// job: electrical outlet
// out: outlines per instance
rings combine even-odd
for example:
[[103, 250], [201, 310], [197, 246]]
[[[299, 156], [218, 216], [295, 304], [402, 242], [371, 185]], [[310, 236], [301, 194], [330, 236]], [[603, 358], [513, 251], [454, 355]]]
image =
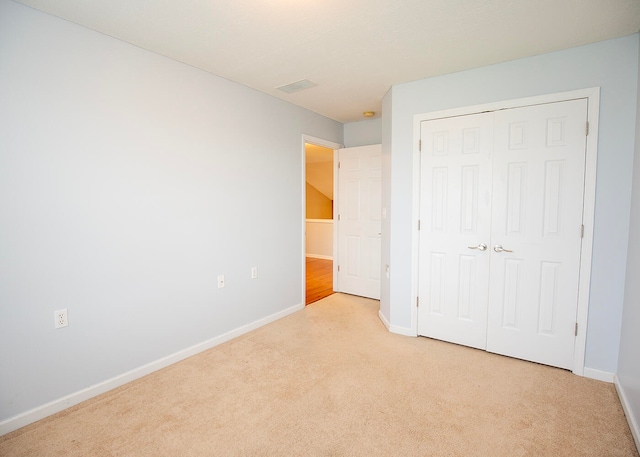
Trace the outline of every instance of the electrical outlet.
[[224, 275], [219, 275], [217, 279], [218, 279], [218, 288], [224, 288], [225, 286], [225, 279]]
[[54, 312], [55, 324], [55, 329], [63, 328], [68, 326], [68, 314], [67, 309], [61, 309], [63, 310], [58, 310]]
[[252, 267], [251, 270], [251, 277], [252, 279], [256, 279], [258, 276], [258, 272], [257, 267]]

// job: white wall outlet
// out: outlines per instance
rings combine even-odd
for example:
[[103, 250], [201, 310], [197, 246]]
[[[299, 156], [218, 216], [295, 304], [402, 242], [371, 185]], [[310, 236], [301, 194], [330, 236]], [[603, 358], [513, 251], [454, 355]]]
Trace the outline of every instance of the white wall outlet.
[[258, 271], [257, 267], [252, 267], [251, 270], [251, 279], [256, 279], [258, 276]]
[[58, 310], [54, 312], [55, 324], [55, 329], [63, 328], [68, 326], [68, 314], [67, 309], [61, 309], [63, 310]]
[[218, 283], [218, 288], [224, 288], [225, 286], [225, 279], [224, 275], [218, 275], [218, 279], [217, 277]]

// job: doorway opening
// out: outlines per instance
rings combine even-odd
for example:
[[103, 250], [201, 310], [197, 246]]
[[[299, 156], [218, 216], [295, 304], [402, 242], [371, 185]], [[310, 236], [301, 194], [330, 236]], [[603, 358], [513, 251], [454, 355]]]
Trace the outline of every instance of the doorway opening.
[[327, 147], [305, 142], [305, 292], [305, 304], [308, 305], [334, 293], [333, 284], [334, 222], [334, 149]]

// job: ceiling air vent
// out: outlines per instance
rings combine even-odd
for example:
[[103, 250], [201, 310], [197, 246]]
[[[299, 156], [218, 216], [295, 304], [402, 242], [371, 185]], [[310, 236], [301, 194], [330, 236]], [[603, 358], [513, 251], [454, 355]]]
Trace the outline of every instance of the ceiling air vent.
[[290, 84], [277, 87], [277, 89], [283, 92], [287, 93], [291, 93], [307, 89], [312, 87], [317, 86], [317, 84], [305, 79]]

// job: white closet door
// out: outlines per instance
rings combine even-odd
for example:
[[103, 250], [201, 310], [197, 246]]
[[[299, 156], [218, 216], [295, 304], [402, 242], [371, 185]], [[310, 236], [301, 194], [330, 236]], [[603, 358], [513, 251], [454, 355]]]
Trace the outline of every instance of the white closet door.
[[421, 122], [421, 174], [419, 282], [418, 334], [478, 348], [486, 348], [486, 338], [489, 256], [488, 246], [490, 235], [491, 193], [491, 156], [493, 137], [492, 121], [493, 113], [488, 113]]
[[336, 291], [377, 299], [380, 298], [381, 244], [381, 145], [367, 146], [339, 149], [338, 192], [338, 269]]
[[573, 364], [580, 258], [586, 140], [587, 100], [577, 100], [499, 111], [495, 113], [495, 137], [493, 159], [493, 188], [490, 277], [487, 346], [489, 351], [563, 368], [571, 368]]

